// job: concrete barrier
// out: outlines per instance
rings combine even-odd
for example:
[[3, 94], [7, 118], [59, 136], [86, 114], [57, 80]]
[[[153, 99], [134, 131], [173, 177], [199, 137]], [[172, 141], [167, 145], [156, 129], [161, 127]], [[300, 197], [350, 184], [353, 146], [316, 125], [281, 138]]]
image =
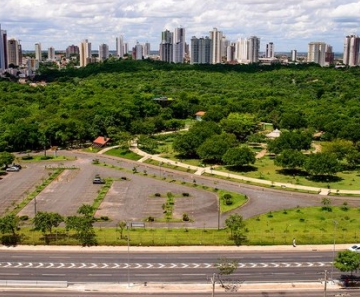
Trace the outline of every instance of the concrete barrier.
[[68, 286], [68, 282], [66, 281], [41, 281], [21, 280], [0, 280], [0, 287], [4, 287], [2, 286], [9, 287], [37, 287], [56, 288], [67, 288]]

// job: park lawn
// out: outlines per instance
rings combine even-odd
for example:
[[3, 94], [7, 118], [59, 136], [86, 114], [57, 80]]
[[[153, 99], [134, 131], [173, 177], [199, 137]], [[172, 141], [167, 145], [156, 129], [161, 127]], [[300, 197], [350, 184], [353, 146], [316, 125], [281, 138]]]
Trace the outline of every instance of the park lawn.
[[[331, 211], [324, 211], [322, 207], [298, 208], [273, 212], [245, 220], [246, 235], [248, 239], [245, 245], [290, 245], [295, 237], [297, 244], [333, 244], [334, 240], [338, 243], [351, 243], [360, 241], [360, 208], [343, 207], [331, 207]], [[127, 245], [126, 235], [130, 236], [130, 246], [169, 246], [192, 245], [234, 245], [228, 229], [217, 230], [213, 229], [194, 229], [182, 227], [172, 229], [173, 223], [168, 223], [169, 228], [156, 228], [156, 223], [146, 223], [146, 228], [124, 230], [122, 240], [119, 228], [95, 228], [98, 245]], [[62, 228], [55, 228], [48, 243], [56, 245], [80, 245], [72, 232], [67, 232]], [[19, 232], [22, 239], [21, 244], [39, 245], [46, 243], [43, 235], [29, 227], [22, 227]]]
[[122, 158], [131, 160], [136, 161], [140, 160], [143, 157], [129, 150], [125, 149], [118, 148], [114, 148], [104, 153], [106, 155], [108, 155]]
[[241, 171], [235, 171], [227, 167], [223, 166], [216, 167], [216, 171], [217, 170], [259, 179], [277, 182], [308, 186], [319, 188], [325, 188], [330, 187], [330, 189], [337, 189], [342, 190], [346, 189], [351, 190], [360, 190], [360, 173], [358, 170], [342, 172], [337, 173], [336, 176], [339, 177], [339, 181], [331, 181], [331, 179], [327, 182], [319, 182], [310, 180], [305, 177], [307, 176], [295, 175], [297, 176], [281, 174], [280, 171], [282, 168], [274, 165], [274, 161], [267, 156], [256, 160], [255, 164], [251, 165], [254, 167], [253, 170]]
[[265, 214], [246, 220], [247, 233], [251, 243], [255, 245], [290, 244], [295, 237], [298, 244], [329, 244], [334, 242], [334, 238], [338, 243], [345, 243], [356, 242], [360, 240], [360, 208], [351, 208], [344, 205], [341, 207], [331, 207], [331, 211], [326, 211], [321, 207], [299, 208], [288, 210], [282, 210]]

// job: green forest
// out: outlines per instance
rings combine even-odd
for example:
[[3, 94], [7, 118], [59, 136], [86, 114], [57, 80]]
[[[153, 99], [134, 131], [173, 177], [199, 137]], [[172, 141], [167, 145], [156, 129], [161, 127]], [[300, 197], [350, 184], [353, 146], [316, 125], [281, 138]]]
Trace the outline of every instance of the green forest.
[[[155, 61], [108, 60], [103, 63], [91, 64], [84, 68], [59, 70], [43, 69], [34, 80], [47, 82], [45, 86], [35, 86], [28, 84], [22, 84], [3, 78], [0, 82], [1, 125], [0, 150], [12, 152], [32, 150], [53, 146], [65, 147], [90, 142], [100, 135], [109, 137], [116, 141], [121, 141], [124, 135], [151, 135], [161, 131], [182, 128], [188, 118], [194, 119], [196, 111], [205, 111], [204, 122], [210, 122], [222, 129], [218, 134], [219, 140], [231, 143], [235, 140], [240, 143], [250, 139], [257, 130], [260, 122], [272, 123], [274, 127], [291, 131], [323, 131], [322, 140], [331, 140], [340, 139], [350, 141], [356, 149], [360, 138], [360, 71], [359, 67], [338, 69], [332, 68], [322, 68], [314, 64], [281, 66], [239, 65], [195, 65], [173, 64]], [[152, 99], [161, 97], [174, 98], [170, 101], [158, 101]], [[222, 136], [221, 131], [232, 135]], [[187, 150], [184, 154], [192, 154]]]

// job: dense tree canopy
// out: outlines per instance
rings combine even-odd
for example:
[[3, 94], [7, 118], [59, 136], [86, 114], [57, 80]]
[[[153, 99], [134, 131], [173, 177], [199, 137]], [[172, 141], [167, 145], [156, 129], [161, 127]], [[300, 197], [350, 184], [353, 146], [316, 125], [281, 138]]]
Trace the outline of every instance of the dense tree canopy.
[[[269, 122], [283, 129], [311, 129], [325, 132], [323, 137], [328, 140], [339, 138], [349, 140], [355, 143], [360, 140], [359, 68], [348, 69], [322, 68], [312, 64], [283, 66], [279, 65], [266, 66], [252, 65], [194, 65], [172, 64], [148, 60], [143, 61], [117, 60], [113, 59], [102, 63], [94, 63], [80, 69], [55, 70], [42, 68], [41, 75], [36, 79], [47, 81], [47, 86], [37, 86], [23, 85], [4, 79], [0, 81], [0, 129], [0, 151], [14, 151], [43, 148], [43, 136], [47, 139], [46, 146], [56, 145], [64, 146], [79, 142], [91, 141], [100, 135], [109, 136], [124, 132], [135, 134], [151, 134], [166, 129], [179, 128], [179, 122], [173, 121], [194, 118], [194, 114], [200, 110], [207, 111], [203, 121], [213, 121], [220, 124], [223, 131], [235, 134], [239, 140], [245, 139], [255, 131], [259, 122]], [[188, 142], [190, 149], [178, 150], [196, 155], [196, 150], [208, 135], [194, 135], [195, 131]], [[167, 102], [152, 100], [163, 96], [175, 99]], [[286, 148], [298, 149], [291, 146]]]

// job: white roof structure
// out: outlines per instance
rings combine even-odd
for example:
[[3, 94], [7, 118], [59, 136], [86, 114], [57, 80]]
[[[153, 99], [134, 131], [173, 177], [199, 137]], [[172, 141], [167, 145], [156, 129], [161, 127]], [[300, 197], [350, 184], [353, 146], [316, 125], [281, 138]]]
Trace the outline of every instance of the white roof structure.
[[266, 137], [271, 138], [278, 138], [280, 136], [281, 132], [280, 130], [276, 129], [271, 132], [267, 134], [266, 133]]

